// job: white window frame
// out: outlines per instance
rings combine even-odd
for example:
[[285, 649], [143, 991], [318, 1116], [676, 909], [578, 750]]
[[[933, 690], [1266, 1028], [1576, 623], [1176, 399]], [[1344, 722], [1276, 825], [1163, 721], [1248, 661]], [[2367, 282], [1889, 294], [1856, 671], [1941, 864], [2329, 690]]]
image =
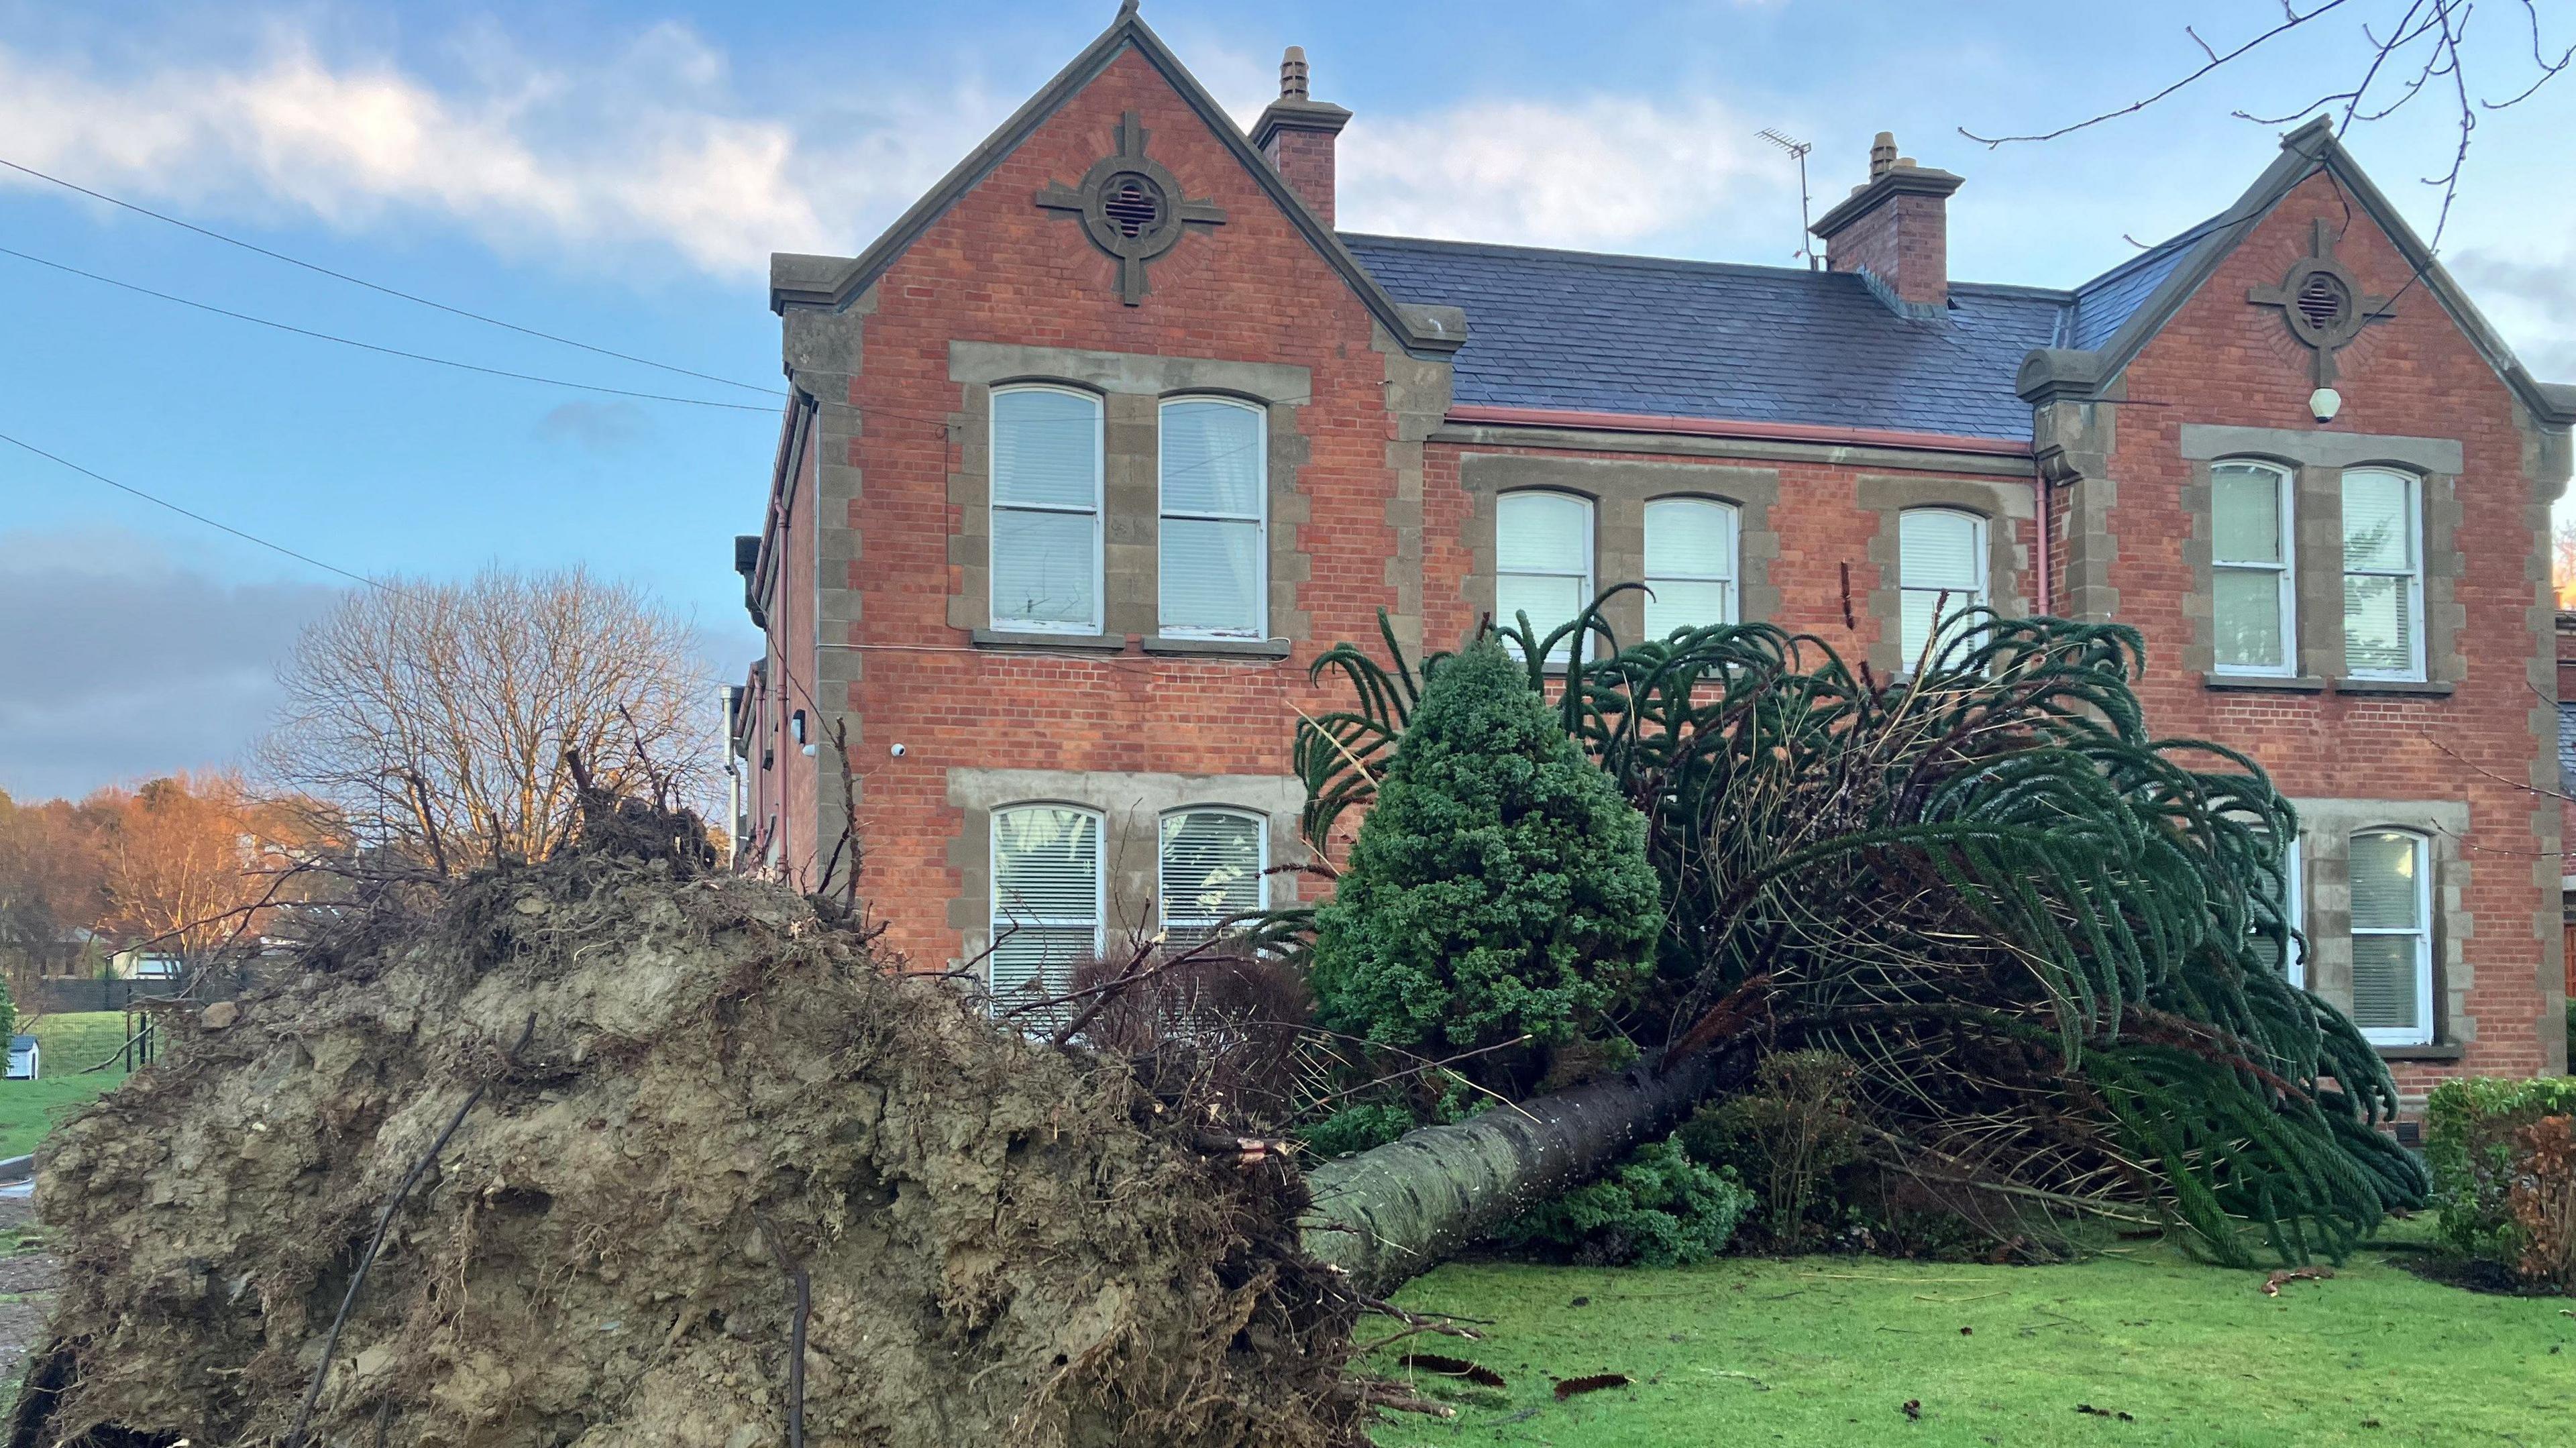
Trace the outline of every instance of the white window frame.
[[[991, 973], [1006, 933], [1016, 929], [1076, 929], [1088, 925], [1092, 932], [1091, 953], [1097, 957], [1106, 947], [1108, 850], [1107, 817], [1097, 809], [1059, 801], [1035, 800], [1002, 805], [989, 811], [987, 849], [988, 930], [983, 973], [989, 1007], [1004, 1005]], [[1012, 907], [1005, 897], [1000, 863], [1001, 835], [1005, 818], [1013, 814], [1031, 810], [1061, 811], [1090, 818], [1094, 829], [1093, 907], [1089, 921], [1011, 913]]]
[[[1226, 805], [1186, 805], [1164, 811], [1156, 820], [1157, 884], [1158, 923], [1167, 936], [1174, 928], [1200, 930], [1211, 929], [1226, 916], [1203, 916], [1193, 912], [1175, 918], [1176, 895], [1167, 874], [1169, 863], [1165, 850], [1165, 829], [1173, 821], [1201, 815], [1219, 815], [1252, 823], [1256, 848], [1254, 910], [1269, 909], [1269, 876], [1270, 858], [1269, 819], [1257, 811]], [[1196, 896], [1189, 902], [1196, 907]]]
[[2396, 835], [2408, 839], [2413, 845], [2418, 924], [2413, 930], [2349, 927], [2351, 936], [2411, 936], [2416, 942], [2416, 994], [2420, 1012], [2418, 1023], [2407, 1027], [2361, 1027], [2362, 1038], [2375, 1046], [2409, 1046], [2433, 1043], [2436, 1011], [2433, 962], [2434, 932], [2433, 854], [2430, 837], [2418, 830], [2397, 825], [2373, 825], [2354, 829], [2346, 839], [2347, 888], [2349, 884], [2350, 840], [2367, 835]]
[[[1989, 606], [1992, 594], [1992, 581], [1990, 519], [1969, 509], [1943, 505], [1927, 505], [1901, 509], [1897, 521], [1898, 624], [1899, 673], [1911, 674], [1922, 660], [1924, 650], [1907, 650], [1904, 634], [1904, 597], [1912, 592], [1936, 596], [1932, 636], [1936, 639], [1945, 614], [1938, 601], [1945, 596], [1953, 600], [1953, 609]], [[1958, 601], [1963, 590], [1943, 585], [1916, 585], [1906, 580], [1904, 572], [1904, 527], [1906, 518], [1922, 515], [1945, 515], [1966, 519], [1972, 524], [1971, 549], [1978, 581], [1963, 602]]]
[[2345, 468], [2340, 482], [2346, 484], [2354, 475], [2371, 475], [2397, 479], [2405, 486], [2406, 500], [2404, 511], [2410, 567], [2402, 570], [2354, 567], [2347, 555], [2342, 566], [2346, 589], [2352, 577], [2395, 577], [2407, 580], [2410, 664], [2403, 670], [2367, 670], [2351, 666], [2348, 639], [2343, 664], [2344, 675], [2355, 679], [2424, 680], [2427, 627], [2424, 614], [2425, 539], [2424, 534], [2424, 490], [2422, 477], [2406, 470], [2383, 466]]
[[[1572, 577], [1580, 579], [1578, 611], [1589, 608], [1598, 597], [1596, 545], [1598, 501], [1584, 494], [1550, 488], [1520, 488], [1496, 494], [1493, 615], [1497, 628], [1513, 624], [1517, 620], [1503, 615], [1500, 597], [1505, 576], [1557, 579]], [[1579, 505], [1583, 521], [1583, 533], [1579, 553], [1583, 565], [1580, 574], [1505, 569], [1502, 564], [1505, 513], [1512, 498], [1545, 497], [1569, 500]], [[1573, 647], [1564, 654], [1552, 654], [1546, 662], [1550, 668], [1564, 669], [1572, 658], [1590, 659], [1590, 632], [1587, 628], [1567, 640]], [[1533, 627], [1551, 630], [1565, 621], [1545, 624], [1533, 619]], [[1511, 648], [1515, 657], [1522, 657], [1516, 644]]]
[[[1158, 580], [1157, 621], [1159, 633], [1168, 637], [1259, 639], [1268, 637], [1269, 596], [1267, 507], [1271, 482], [1268, 470], [1268, 410], [1239, 398], [1213, 394], [1181, 394], [1162, 399], [1157, 408], [1157, 574]], [[1174, 511], [1164, 490], [1166, 461], [1163, 454], [1162, 413], [1177, 404], [1220, 404], [1252, 413], [1257, 428], [1253, 448], [1260, 472], [1256, 493], [1256, 511], [1248, 515]], [[1170, 520], [1255, 523], [1256, 531], [1254, 599], [1255, 620], [1249, 631], [1172, 625], [1164, 616], [1162, 550], [1166, 543], [1160, 523]]]
[[[988, 408], [987, 471], [988, 621], [994, 630], [1023, 633], [1096, 634], [1102, 632], [1105, 605], [1104, 546], [1105, 496], [1105, 403], [1098, 394], [1076, 387], [1042, 383], [1027, 383], [994, 388]], [[999, 501], [999, 453], [996, 436], [1004, 396], [1036, 392], [1054, 393], [1079, 398], [1090, 405], [1092, 500], [1088, 510], [1062, 506], [1007, 503]], [[1002, 574], [995, 562], [1001, 546], [998, 515], [1005, 512], [1087, 515], [1091, 519], [1092, 611], [1088, 623], [1028, 620], [1006, 617], [996, 594]]]
[[[1724, 500], [1694, 495], [1673, 495], [1647, 500], [1643, 509], [1645, 542], [1641, 552], [1641, 561], [1652, 558], [1653, 520], [1658, 507], [1689, 506], [1712, 508], [1723, 512], [1728, 519], [1729, 546], [1723, 574], [1649, 573], [1643, 580], [1650, 593], [1659, 581], [1723, 584], [1724, 618], [1713, 622], [1734, 624], [1742, 622], [1740, 586], [1742, 551], [1742, 522], [1740, 506]], [[1650, 598], [1646, 607], [1654, 606]]]
[[[2294, 677], [2298, 672], [2300, 658], [2296, 611], [2295, 474], [2289, 469], [2259, 458], [2224, 458], [2214, 461], [2210, 499], [2210, 531], [2213, 581], [2211, 585], [2213, 672], [2227, 675], [2265, 677]], [[2217, 662], [2214, 655], [2218, 623], [2216, 574], [2222, 571], [2250, 572], [2275, 571], [2282, 642], [2283, 663], [2269, 666], [2231, 665]], [[2276, 522], [2281, 563], [2275, 564], [2220, 559], [2217, 554], [2217, 512], [2215, 470], [2221, 467], [2235, 467], [2271, 473], [2276, 485]]]

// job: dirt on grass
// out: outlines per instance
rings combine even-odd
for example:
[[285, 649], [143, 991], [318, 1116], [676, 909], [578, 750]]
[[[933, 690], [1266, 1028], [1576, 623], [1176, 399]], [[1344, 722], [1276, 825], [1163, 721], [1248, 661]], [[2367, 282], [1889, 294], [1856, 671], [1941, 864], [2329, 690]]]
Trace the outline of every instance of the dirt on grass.
[[[175, 1029], [169, 1054], [52, 1140], [37, 1196], [68, 1277], [13, 1424], [13, 1444], [277, 1443], [288, 1436], [386, 1203], [420, 1171], [329, 1352], [306, 1441], [419, 1445], [741, 1448], [786, 1442], [792, 1409], [809, 1443], [1322, 1445], [1360, 1442], [1356, 1398], [1340, 1381], [1353, 1307], [1295, 1245], [1302, 1190], [1286, 1172], [1202, 1155], [1203, 1110], [1146, 1092], [1122, 1063], [1064, 1052], [995, 1026], [945, 983], [887, 972], [856, 933], [780, 886], [699, 874], [687, 857], [598, 849], [469, 881], [427, 916], [315, 950], [291, 981]], [[800, 1400], [789, 1389], [800, 1272], [810, 1287]], [[442, 1151], [431, 1145], [479, 1089]]]

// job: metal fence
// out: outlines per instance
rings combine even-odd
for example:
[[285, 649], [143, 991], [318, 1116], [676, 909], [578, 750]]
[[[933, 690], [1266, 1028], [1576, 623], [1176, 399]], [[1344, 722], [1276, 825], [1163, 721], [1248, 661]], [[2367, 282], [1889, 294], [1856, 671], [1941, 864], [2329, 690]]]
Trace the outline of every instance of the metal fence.
[[[122, 1011], [134, 1003], [177, 995], [187, 986], [185, 981], [165, 979], [56, 978], [41, 980], [32, 999], [16, 1002], [21, 1016], [40, 1014]], [[219, 983], [210, 980], [190, 995], [197, 999], [216, 999], [234, 994], [228, 990], [208, 991]]]

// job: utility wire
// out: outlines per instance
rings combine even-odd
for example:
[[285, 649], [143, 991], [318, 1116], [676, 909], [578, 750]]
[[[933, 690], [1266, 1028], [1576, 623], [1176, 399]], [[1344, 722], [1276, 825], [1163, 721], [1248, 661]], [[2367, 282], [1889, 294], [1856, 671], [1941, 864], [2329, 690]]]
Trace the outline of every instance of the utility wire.
[[629, 398], [771, 415], [777, 410], [771, 405], [734, 403], [634, 391], [494, 368], [452, 359], [406, 351], [303, 328], [167, 293], [2, 246], [0, 254], [122, 289], [205, 312], [298, 335], [391, 356], [483, 374]]
[[746, 383], [656, 361], [535, 329], [396, 289], [266, 248], [95, 190], [0, 157], [0, 166], [106, 203], [281, 262], [389, 296], [521, 334], [648, 367], [768, 395], [785, 397], [782, 389]]
[[304, 563], [383, 591], [399, 594], [399, 589], [218, 521], [148, 492], [111, 478], [9, 434], [0, 433], [0, 440], [86, 477], [243, 540]]

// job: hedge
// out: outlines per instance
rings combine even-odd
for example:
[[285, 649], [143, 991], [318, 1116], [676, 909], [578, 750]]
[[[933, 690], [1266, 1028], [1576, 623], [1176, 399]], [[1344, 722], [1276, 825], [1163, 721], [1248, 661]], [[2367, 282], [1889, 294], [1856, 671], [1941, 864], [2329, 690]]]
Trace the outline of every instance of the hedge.
[[2426, 1152], [2433, 1179], [2440, 1237], [2454, 1252], [2517, 1269], [2527, 1245], [2522, 1230], [2514, 1221], [2506, 1200], [2516, 1171], [2516, 1132], [2550, 1115], [2576, 1115], [2576, 1077], [2525, 1079], [2472, 1077], [2443, 1082], [2430, 1095], [2426, 1111]]

